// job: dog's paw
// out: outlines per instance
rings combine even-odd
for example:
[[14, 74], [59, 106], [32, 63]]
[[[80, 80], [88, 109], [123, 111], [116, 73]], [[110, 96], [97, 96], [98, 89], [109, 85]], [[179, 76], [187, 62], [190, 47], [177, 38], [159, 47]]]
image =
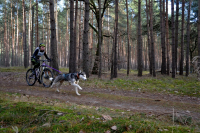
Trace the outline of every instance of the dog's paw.
[[57, 92], [61, 92], [58, 90], [57, 88]]

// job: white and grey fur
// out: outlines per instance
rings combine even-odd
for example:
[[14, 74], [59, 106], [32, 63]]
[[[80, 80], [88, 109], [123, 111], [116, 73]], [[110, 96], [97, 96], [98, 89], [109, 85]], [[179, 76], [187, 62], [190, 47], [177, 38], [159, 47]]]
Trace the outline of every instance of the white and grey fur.
[[[81, 72], [75, 73], [61, 74], [56, 77], [55, 79], [51, 78], [50, 80], [53, 80], [53, 82], [51, 86], [51, 89], [56, 83], [60, 82], [59, 86], [58, 87], [60, 87], [64, 81], [68, 81], [71, 86], [72, 84], [75, 88], [76, 94], [78, 95], [82, 95], [78, 93], [78, 87], [81, 91], [83, 89], [78, 85], [79, 81], [79, 79], [87, 80], [86, 75], [85, 73], [80, 71]], [[59, 89], [57, 88], [58, 93], [59, 91]]]

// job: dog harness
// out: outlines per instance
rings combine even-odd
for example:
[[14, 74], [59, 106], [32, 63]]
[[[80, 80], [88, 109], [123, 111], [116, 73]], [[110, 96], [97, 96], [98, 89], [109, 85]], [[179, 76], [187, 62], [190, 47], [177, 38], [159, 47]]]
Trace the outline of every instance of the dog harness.
[[67, 74], [63, 74], [63, 76], [65, 79], [65, 81], [69, 81], [74, 78], [77, 82], [79, 80], [79, 76], [77, 72], [77, 74], [75, 73], [69, 73]]

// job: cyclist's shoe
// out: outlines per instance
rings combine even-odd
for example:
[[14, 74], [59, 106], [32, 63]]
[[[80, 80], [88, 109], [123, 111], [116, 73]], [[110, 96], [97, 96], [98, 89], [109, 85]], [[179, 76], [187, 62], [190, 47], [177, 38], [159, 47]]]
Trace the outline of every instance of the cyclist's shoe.
[[36, 71], [33, 71], [29, 78], [34, 78], [35, 72]]
[[34, 77], [32, 73], [29, 77], [29, 79], [33, 79]]
[[38, 80], [39, 84], [42, 84], [41, 80], [39, 78]]
[[32, 74], [29, 78], [29, 79], [33, 79], [34, 77]]

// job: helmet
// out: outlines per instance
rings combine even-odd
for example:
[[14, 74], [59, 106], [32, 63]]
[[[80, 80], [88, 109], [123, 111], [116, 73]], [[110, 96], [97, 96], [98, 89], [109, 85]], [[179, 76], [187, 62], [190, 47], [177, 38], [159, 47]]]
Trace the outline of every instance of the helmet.
[[45, 47], [45, 44], [41, 43], [39, 45], [40, 48], [41, 46]]

